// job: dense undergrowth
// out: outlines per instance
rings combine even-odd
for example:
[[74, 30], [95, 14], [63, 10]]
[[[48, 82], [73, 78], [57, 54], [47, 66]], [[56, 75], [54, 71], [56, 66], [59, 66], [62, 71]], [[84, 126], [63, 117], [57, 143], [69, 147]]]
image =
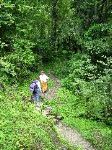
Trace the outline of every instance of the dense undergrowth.
[[111, 80], [112, 76], [112, 71], [109, 67], [112, 62], [111, 63], [111, 58], [107, 65], [103, 71], [99, 70], [100, 65], [98, 64], [94, 65], [91, 61], [90, 57], [88, 55], [82, 54], [75, 54], [69, 59], [71, 60], [63, 61], [56, 60], [60, 62], [53, 66], [52, 68], [54, 69], [54, 74], [58, 75], [62, 82], [62, 86], [65, 87], [69, 90], [76, 96], [77, 96], [78, 100], [77, 102], [82, 105], [85, 109], [80, 115], [82, 117], [83, 117], [95, 120], [101, 121], [109, 125], [111, 125], [112, 123], [112, 118], [111, 114], [112, 110], [111, 108], [112, 104], [112, 99], [111, 101], [112, 95], [112, 84]]
[[[32, 115], [36, 118], [34, 111], [33, 106], [28, 103], [24, 105], [21, 99], [26, 100], [29, 93], [26, 89], [30, 85], [22, 83], [25, 81], [30, 84], [30, 77], [31, 75], [33, 80], [35, 77], [31, 74], [44, 68], [52, 70], [52, 74], [56, 75], [61, 79], [64, 90], [69, 90], [70, 92], [66, 98], [68, 105], [64, 105], [61, 111], [65, 117], [69, 114], [73, 115], [75, 119], [80, 118], [79, 123], [81, 120], [87, 120], [92, 123], [96, 122], [94, 127], [99, 126], [99, 121], [103, 125], [110, 127], [112, 124], [112, 68], [111, 70], [112, 62], [112, 16], [111, 7], [112, 3], [111, 0], [106, 1], [102, 0], [60, 0], [48, 1], [44, 0], [38, 1], [32, 0], [32, 3], [28, 0], [21, 1], [19, 0], [0, 0], [0, 11], [1, 15], [0, 24], [0, 79], [1, 101], [0, 101], [2, 122], [6, 121], [6, 125], [2, 126], [0, 138], [2, 144], [1, 146], [6, 149], [15, 143], [15, 138], [13, 138], [14, 134], [19, 134], [19, 126], [17, 132], [13, 128], [14, 122], [7, 119], [14, 114], [16, 117], [16, 109], [18, 117], [27, 110], [27, 114]], [[21, 148], [24, 142], [28, 149], [34, 142], [30, 139], [38, 139], [38, 133], [31, 135], [29, 131], [28, 142], [24, 140], [28, 138], [20, 138], [19, 146]], [[97, 143], [101, 148], [105, 150], [110, 148], [107, 143], [110, 141], [108, 137], [104, 136], [104, 145]], [[25, 125], [23, 132], [29, 130], [30, 122], [26, 123], [26, 119], [22, 118]], [[13, 93], [14, 89], [11, 89], [10, 95], [8, 91], [3, 94], [4, 90], [11, 86], [18, 89]], [[66, 100], [65, 99], [62, 88], [59, 93], [60, 101]], [[71, 125], [75, 126], [77, 121], [72, 121]], [[36, 126], [36, 122], [33, 118], [33, 125]], [[8, 136], [13, 137], [8, 142]], [[92, 141], [94, 140], [93, 136], [89, 136]], [[69, 123], [73, 119], [68, 117]], [[43, 139], [43, 143], [50, 138]], [[86, 132], [90, 135], [91, 129]], [[45, 64], [50, 62], [46, 68]], [[72, 95], [76, 97], [72, 100]], [[84, 126], [80, 125], [80, 130]], [[36, 128], [35, 126], [34, 131], [31, 127], [33, 133]], [[51, 147], [54, 148], [51, 141]], [[50, 136], [45, 133], [46, 137]], [[69, 112], [65, 111], [69, 108]], [[27, 132], [23, 135], [27, 136]], [[73, 107], [73, 104], [78, 107]], [[32, 117], [28, 116], [29, 120]], [[49, 85], [52, 86], [53, 82]], [[44, 118], [41, 123], [43, 124]], [[4, 135], [3, 129], [6, 134]], [[9, 126], [11, 122], [12, 126]], [[22, 98], [20, 95], [21, 92]]]
[[[110, 150], [111, 148], [112, 142], [112, 130], [111, 126], [112, 122], [112, 115], [111, 117], [112, 109], [111, 110], [112, 103], [112, 99], [111, 101], [112, 94], [111, 75], [111, 70], [109, 67], [111, 60], [105, 69], [103, 71], [99, 71], [100, 64], [95, 64], [97, 65], [92, 64], [91, 60], [88, 55], [76, 54], [72, 56], [70, 60], [65, 60], [61, 61], [58, 59], [55, 64], [54, 63], [52, 68], [52, 65], [47, 67], [52, 69], [53, 73], [59, 77], [62, 83], [62, 88], [58, 90], [57, 98], [53, 101], [51, 101], [50, 104], [54, 109], [54, 113], [61, 114], [64, 118], [64, 122], [73, 127], [78, 129], [86, 139], [90, 140], [95, 146], [98, 150]], [[47, 105], [49, 102], [46, 102]]]
[[[60, 139], [60, 138], [55, 129], [53, 121], [42, 116], [42, 114], [38, 112], [35, 108], [34, 104], [33, 104], [29, 101], [30, 99], [29, 86], [31, 78], [29, 81], [26, 81], [22, 84], [18, 86], [17, 85], [8, 87], [6, 84], [5, 89], [5, 91], [0, 91], [0, 142], [0, 149], [5, 150], [25, 150], [23, 149], [32, 150], [58, 150], [63, 147], [65, 147], [69, 149], [70, 150], [74, 149], [68, 145], [64, 140]], [[52, 86], [53, 82], [51, 81], [48, 86]]]
[[73, 128], [77, 129], [82, 135], [83, 137], [89, 141], [99, 150], [110, 150], [111, 148], [112, 142], [112, 128], [104, 123], [100, 121], [93, 120], [89, 118], [86, 118], [86, 116], [82, 116], [82, 115], [87, 109], [77, 96], [73, 95], [70, 91], [64, 88], [60, 88], [57, 94], [57, 98], [52, 101], [47, 101], [45, 105], [51, 105], [53, 109], [53, 113], [56, 114], [60, 115], [64, 117], [63, 123], [67, 124], [68, 125]]

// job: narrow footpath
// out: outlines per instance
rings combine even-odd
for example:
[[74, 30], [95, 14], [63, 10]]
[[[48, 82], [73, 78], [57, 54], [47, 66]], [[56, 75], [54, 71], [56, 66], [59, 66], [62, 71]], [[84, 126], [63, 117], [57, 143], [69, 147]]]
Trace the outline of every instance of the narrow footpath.
[[[83, 150], [95, 150], [90, 143], [83, 138], [80, 133], [76, 132], [78, 131], [67, 126], [61, 122], [60, 122], [56, 125], [57, 131], [60, 135], [62, 137], [72, 145], [73, 145], [82, 149]], [[51, 100], [55, 98], [56, 96], [56, 94], [58, 90], [61, 86], [60, 80], [53, 76], [50, 76], [50, 77], [54, 82], [54, 87], [50, 89], [49, 90], [45, 96], [45, 98]]]

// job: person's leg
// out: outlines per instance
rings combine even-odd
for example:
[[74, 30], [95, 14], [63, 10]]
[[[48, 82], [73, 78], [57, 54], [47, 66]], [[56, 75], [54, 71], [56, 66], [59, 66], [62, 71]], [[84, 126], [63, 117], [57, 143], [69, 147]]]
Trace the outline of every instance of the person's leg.
[[37, 106], [37, 101], [38, 103], [39, 98], [37, 94], [36, 93], [33, 97], [35, 106]]
[[46, 92], [48, 87], [47, 86], [47, 82], [42, 82], [41, 84], [42, 88], [42, 92], [45, 93]]
[[44, 82], [41, 82], [42, 93], [44, 93]]
[[36, 97], [36, 101], [39, 102], [40, 100], [40, 98], [39, 93]]
[[47, 87], [47, 82], [45, 82], [44, 85], [44, 92], [47, 92], [48, 86]]
[[36, 106], [39, 107], [40, 107], [41, 103], [40, 99], [40, 95], [38, 95], [40, 94], [36, 95]]

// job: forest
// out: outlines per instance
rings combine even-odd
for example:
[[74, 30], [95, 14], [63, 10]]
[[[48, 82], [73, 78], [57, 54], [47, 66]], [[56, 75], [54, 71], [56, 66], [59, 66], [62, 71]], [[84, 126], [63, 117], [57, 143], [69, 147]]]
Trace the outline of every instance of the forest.
[[[43, 117], [41, 113], [36, 110], [34, 105], [30, 101], [31, 94], [29, 88], [30, 82], [39, 76], [41, 70], [44, 70], [49, 77], [48, 85], [50, 89], [57, 88], [56, 97], [52, 96], [51, 100], [44, 98], [43, 104], [43, 108], [49, 105], [53, 108], [52, 113], [63, 116], [62, 123], [79, 132], [83, 138], [90, 142], [96, 150], [111, 150], [112, 146], [112, 1], [110, 0], [22, 0], [0, 0], [0, 119], [0, 150], [83, 150], [69, 143], [58, 135], [52, 118]], [[60, 81], [61, 87], [54, 83], [57, 78]]]

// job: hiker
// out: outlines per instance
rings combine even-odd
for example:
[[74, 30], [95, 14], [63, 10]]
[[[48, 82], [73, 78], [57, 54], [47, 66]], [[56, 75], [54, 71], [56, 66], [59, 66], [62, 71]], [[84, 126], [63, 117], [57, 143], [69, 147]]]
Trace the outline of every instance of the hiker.
[[41, 75], [39, 77], [41, 82], [41, 86], [43, 94], [47, 91], [48, 88], [47, 81], [49, 78], [45, 73], [44, 71], [41, 71]]
[[37, 80], [34, 80], [30, 86], [30, 90], [32, 93], [31, 99], [33, 100], [37, 107], [38, 106], [39, 106], [40, 101], [41, 87], [40, 82], [37, 78]]

